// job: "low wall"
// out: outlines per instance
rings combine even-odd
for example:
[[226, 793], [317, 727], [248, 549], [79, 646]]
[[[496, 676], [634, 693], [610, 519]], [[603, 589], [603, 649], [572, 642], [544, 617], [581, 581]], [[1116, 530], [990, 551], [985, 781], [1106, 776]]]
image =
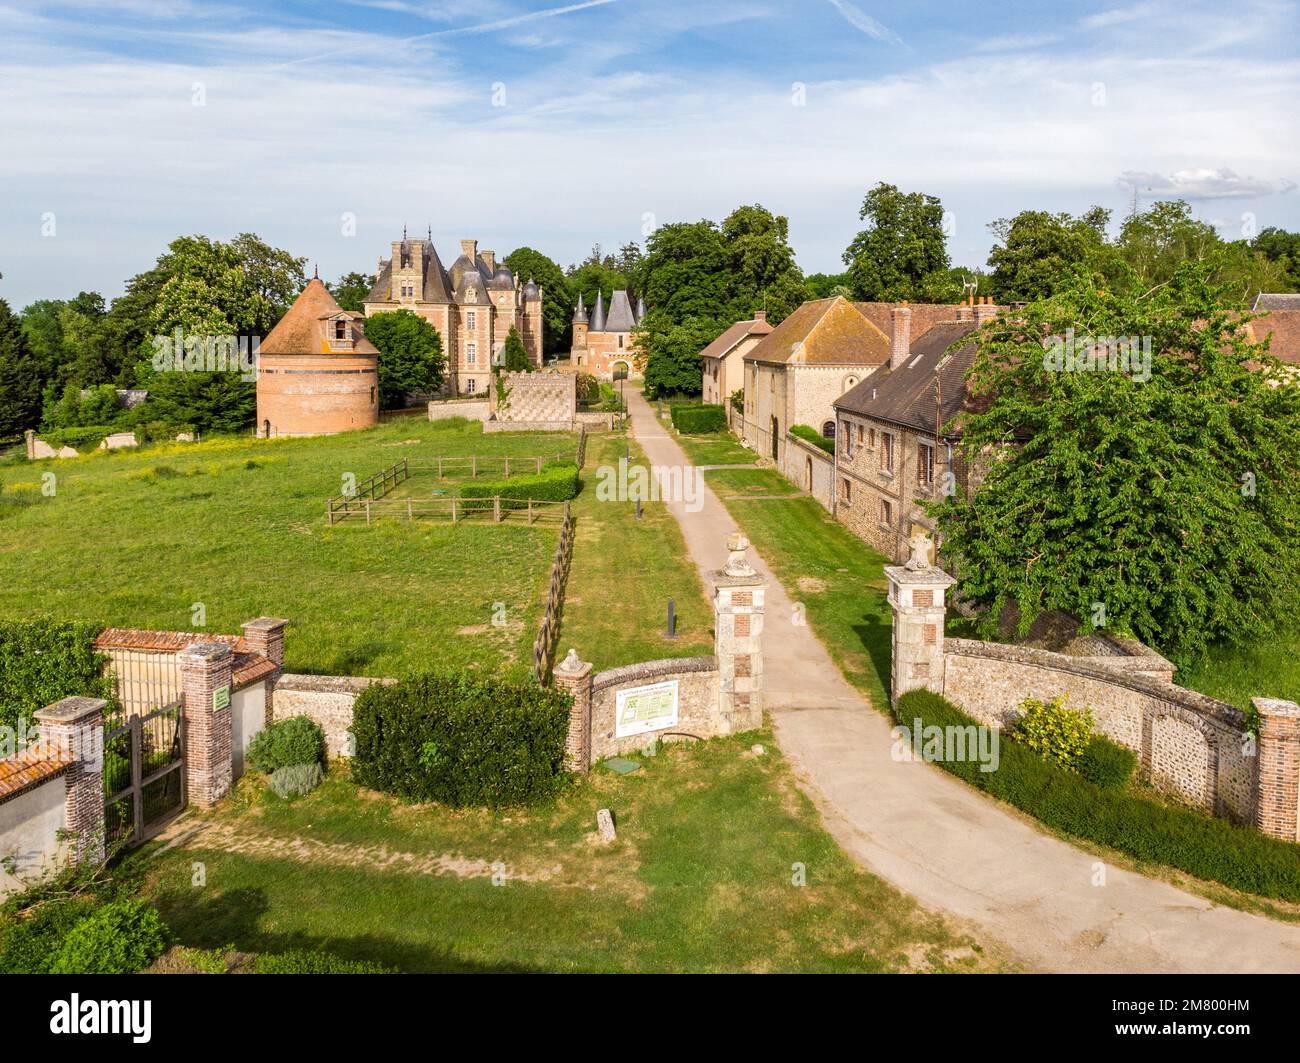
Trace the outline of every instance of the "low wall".
[[66, 822], [66, 784], [61, 774], [55, 776], [0, 802], [0, 859], [13, 862], [7, 867], [0, 864], [0, 896], [21, 891], [33, 882], [44, 878], [61, 864], [67, 845], [60, 837]]
[[792, 435], [787, 435], [780, 470], [784, 476], [799, 488], [807, 491], [829, 512], [833, 512], [834, 488], [834, 457], [813, 444]]
[[[643, 749], [654, 738], [676, 733], [705, 738], [729, 732], [719, 711], [719, 674], [717, 657], [709, 657], [656, 660], [608, 670], [594, 675], [591, 682], [591, 722], [590, 755], [592, 764], [602, 758]], [[677, 721], [619, 737], [617, 715], [618, 694], [633, 688], [663, 684], [677, 682], [678, 700]]]
[[461, 418], [486, 422], [490, 415], [490, 401], [485, 400], [465, 401], [434, 400], [428, 403], [428, 420], [433, 421]]
[[1067, 693], [1071, 707], [1090, 708], [1098, 731], [1139, 754], [1142, 774], [1154, 785], [1207, 812], [1245, 823], [1255, 819], [1257, 759], [1241, 730], [1243, 714], [1234, 707], [1155, 676], [1151, 671], [1162, 658], [1149, 656], [1083, 658], [1026, 647], [951, 638], [945, 640], [943, 695], [983, 723], [1003, 727], [1014, 721], [1023, 698], [1046, 700]]
[[271, 718], [277, 721], [300, 715], [307, 716], [319, 724], [324, 732], [328, 756], [351, 756], [353, 748], [348, 733], [352, 725], [354, 704], [361, 692], [375, 682], [392, 683], [392, 679], [361, 677], [284, 674], [276, 681], [272, 697]]
[[508, 432], [566, 432], [573, 430], [573, 422], [569, 420], [561, 421], [520, 421], [508, 422], [496, 420], [490, 420], [483, 423], [483, 430], [485, 434]]

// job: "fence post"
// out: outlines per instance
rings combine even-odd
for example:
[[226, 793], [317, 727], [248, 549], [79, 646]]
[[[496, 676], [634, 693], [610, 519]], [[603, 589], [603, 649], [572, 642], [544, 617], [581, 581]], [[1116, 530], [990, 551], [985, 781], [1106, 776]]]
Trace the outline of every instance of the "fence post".
[[186, 788], [189, 802], [203, 808], [210, 808], [229, 793], [233, 775], [232, 744], [231, 684], [233, 655], [228, 643], [194, 643], [177, 654], [184, 706]]
[[438, 478], [441, 479], [443, 478], [443, 461], [442, 457], [437, 458], [438, 466]]
[[476, 455], [471, 455], [472, 473], [472, 478], [476, 478], [477, 474], [477, 459]]
[[896, 702], [899, 697], [910, 690], [924, 688], [943, 694], [945, 678], [944, 633], [946, 611], [945, 592], [956, 583], [955, 579], [930, 563], [932, 543], [928, 536], [918, 533], [908, 542], [912, 552], [906, 564], [885, 566], [889, 587], [888, 600], [893, 612], [891, 662], [891, 701]]
[[74, 834], [72, 857], [78, 863], [101, 863], [105, 858], [105, 813], [103, 785], [103, 745], [105, 700], [85, 697], [67, 697], [34, 713], [34, 719], [39, 724], [42, 748], [49, 754], [58, 753], [70, 756], [73, 762], [65, 777], [64, 829]]
[[454, 495], [451, 499], [451, 515], [453, 524], [457, 523], [457, 500]]
[[408, 521], [413, 521], [412, 503], [412, 499], [408, 498], [407, 502], [408, 516]]
[[575, 648], [570, 650], [566, 658], [552, 672], [553, 683], [556, 689], [572, 695], [573, 703], [569, 716], [565, 747], [565, 766], [568, 771], [587, 772], [590, 766], [591, 742], [592, 663], [580, 661]]
[[367, 523], [368, 527], [371, 523], [371, 499], [366, 499], [365, 504], [365, 509]]
[[510, 461], [508, 455], [504, 459], [504, 478], [508, 479], [510, 475]]
[[501, 496], [498, 495], [493, 498], [494, 507], [493, 511], [494, 515], [494, 523], [500, 523], [501, 519]]

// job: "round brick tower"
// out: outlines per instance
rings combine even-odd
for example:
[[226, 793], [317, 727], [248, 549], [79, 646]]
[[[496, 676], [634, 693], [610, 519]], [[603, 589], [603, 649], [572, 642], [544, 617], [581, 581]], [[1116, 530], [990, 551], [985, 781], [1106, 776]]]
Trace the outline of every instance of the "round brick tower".
[[362, 315], [343, 311], [320, 279], [314, 277], [260, 346], [257, 362], [257, 435], [265, 437], [331, 434], [373, 426], [378, 422], [378, 351], [364, 336]]

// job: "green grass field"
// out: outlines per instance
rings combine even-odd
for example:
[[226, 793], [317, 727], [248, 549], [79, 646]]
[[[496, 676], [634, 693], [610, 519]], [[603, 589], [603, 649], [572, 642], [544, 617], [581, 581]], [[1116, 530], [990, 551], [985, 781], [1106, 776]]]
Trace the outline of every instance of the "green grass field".
[[[621, 777], [599, 768], [547, 807], [496, 812], [412, 806], [355, 787], [339, 764], [317, 792], [292, 802], [274, 797], [257, 779], [246, 779], [219, 811], [203, 815], [207, 831], [146, 863], [147, 891], [183, 946], [265, 952], [312, 948], [410, 971], [868, 971], [983, 970], [997, 965], [976, 943], [853, 863], [825, 832], [766, 731], [708, 742], [664, 747], [636, 773]], [[619, 839], [605, 847], [592, 838], [597, 808], [613, 809]], [[195, 862], [204, 865], [206, 885], [193, 886]], [[767, 748], [760, 757], [749, 751], [754, 741]]]

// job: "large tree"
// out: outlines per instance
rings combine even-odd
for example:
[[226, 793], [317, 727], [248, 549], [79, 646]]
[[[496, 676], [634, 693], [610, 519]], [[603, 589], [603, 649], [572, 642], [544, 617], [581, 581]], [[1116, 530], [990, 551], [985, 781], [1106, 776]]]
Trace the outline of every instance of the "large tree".
[[788, 218], [774, 214], [759, 204], [740, 206], [723, 220], [721, 232], [731, 280], [729, 317], [748, 318], [755, 310], [765, 310], [770, 321], [776, 325], [810, 297], [809, 289], [797, 264], [788, 237]]
[[531, 371], [534, 367], [520, 336], [516, 328], [512, 325], [509, 330], [501, 352], [501, 364], [505, 371], [512, 372], [522, 372]]
[[921, 193], [904, 193], [893, 185], [881, 182], [867, 193], [858, 216], [869, 224], [853, 240], [844, 253], [850, 287], [856, 299], [873, 301], [920, 300], [923, 294], [923, 281], [933, 273], [947, 271], [950, 265], [944, 229], [944, 212], [939, 198]]
[[1260, 231], [1251, 243], [1252, 249], [1261, 253], [1270, 261], [1276, 263], [1280, 268], [1282, 276], [1281, 285], [1276, 290], [1288, 292], [1300, 292], [1300, 233], [1292, 232], [1274, 227], [1267, 227]]
[[525, 246], [518, 248], [505, 257], [504, 262], [518, 280], [523, 283], [532, 280], [542, 287], [543, 350], [547, 355], [567, 354], [571, 346], [571, 320], [576, 297], [571, 292], [563, 271], [553, 260], [533, 248]]
[[41, 381], [36, 362], [31, 354], [21, 321], [4, 300], [0, 298], [0, 438], [9, 438], [37, 425], [40, 419], [41, 407]]
[[[969, 461], [987, 463], [987, 478], [970, 498], [957, 493], [935, 508], [962, 594], [994, 626], [1005, 603], [1018, 604], [1023, 632], [1042, 610], [1061, 609], [1089, 625], [1132, 634], [1182, 662], [1193, 659], [1211, 642], [1244, 642], [1296, 621], [1300, 561], [1300, 384], [1239, 330], [1243, 310], [1214, 283], [1211, 263], [1178, 266], [1167, 283], [1150, 287], [1131, 281], [1102, 292], [1086, 268], [1062, 283], [1057, 293], [983, 329], [969, 382], [974, 410], [960, 417], [961, 448]], [[1137, 358], [1124, 359], [1121, 347], [1098, 348], [1102, 337], [1135, 337]]]
[[712, 319], [691, 318], [680, 324], [675, 324], [662, 311], [654, 310], [649, 312], [634, 334], [633, 347], [634, 356], [642, 368], [647, 396], [653, 398], [679, 394], [698, 395], [702, 387], [699, 352], [719, 334], [718, 323]]
[[997, 302], [1002, 304], [1040, 299], [1050, 296], [1060, 283], [1083, 267], [1103, 272], [1106, 267], [1106, 228], [1109, 222], [1109, 211], [1094, 206], [1078, 218], [1067, 213], [1051, 214], [1045, 211], [1027, 210], [1010, 219], [1000, 219], [988, 225], [997, 240], [987, 261], [991, 269], [991, 292]]
[[335, 283], [326, 285], [342, 309], [356, 313], [363, 312], [365, 299], [375, 284], [375, 276], [354, 271], [344, 274]]
[[398, 408], [405, 404], [408, 394], [435, 392], [444, 382], [446, 366], [440, 334], [432, 324], [406, 308], [400, 310], [373, 314], [366, 320], [365, 335], [380, 351], [378, 368], [381, 403], [385, 408]]

